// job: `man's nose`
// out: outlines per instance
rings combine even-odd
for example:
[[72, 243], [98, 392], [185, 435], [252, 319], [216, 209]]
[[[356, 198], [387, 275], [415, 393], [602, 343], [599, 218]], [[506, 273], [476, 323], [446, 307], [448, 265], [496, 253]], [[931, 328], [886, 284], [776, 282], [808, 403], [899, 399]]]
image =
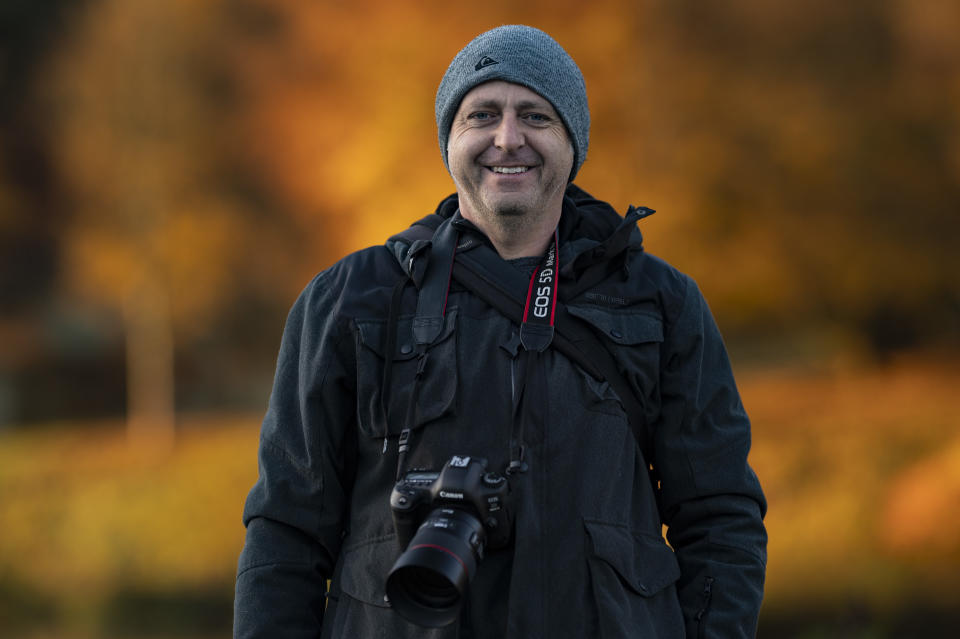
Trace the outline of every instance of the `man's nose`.
[[501, 120], [495, 132], [494, 145], [499, 149], [505, 151], [512, 151], [524, 146], [525, 140], [519, 119], [516, 115], [507, 113], [503, 115]]

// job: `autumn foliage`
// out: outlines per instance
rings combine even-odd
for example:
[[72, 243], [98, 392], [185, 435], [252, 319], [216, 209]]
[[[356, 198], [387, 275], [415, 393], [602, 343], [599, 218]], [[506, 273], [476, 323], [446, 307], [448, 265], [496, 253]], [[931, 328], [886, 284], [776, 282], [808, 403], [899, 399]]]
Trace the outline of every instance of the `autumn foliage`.
[[[630, 203], [658, 209], [642, 226], [647, 248], [697, 278], [727, 339], [754, 423], [754, 462], [770, 496], [771, 556], [765, 636], [785, 637], [806, 617], [808, 636], [908, 636], [896, 630], [910, 609], [933, 621], [957, 606], [958, 423], [954, 396], [960, 317], [960, 4], [946, 0], [814, 0], [794, 4], [763, 0], [538, 0], [488, 3], [258, 0], [53, 0], [5, 3], [0, 10], [0, 611], [0, 628], [51, 618], [38, 632], [58, 636], [58, 618], [77, 636], [135, 636], [129, 610], [186, 620], [167, 634], [222, 635], [222, 623], [189, 610], [224, 609], [239, 542], [239, 504], [253, 478], [256, 417], [265, 405], [284, 316], [296, 294], [314, 274], [349, 251], [379, 242], [428, 212], [453, 189], [438, 152], [433, 110], [435, 88], [450, 59], [472, 36], [501, 23], [525, 23], [544, 28], [571, 52], [585, 74], [593, 121], [589, 157], [576, 182], [623, 212]], [[830, 627], [857, 627], [861, 633], [831, 634]], [[186, 536], [179, 520], [201, 523]], [[935, 623], [915, 636], [937, 637]]]

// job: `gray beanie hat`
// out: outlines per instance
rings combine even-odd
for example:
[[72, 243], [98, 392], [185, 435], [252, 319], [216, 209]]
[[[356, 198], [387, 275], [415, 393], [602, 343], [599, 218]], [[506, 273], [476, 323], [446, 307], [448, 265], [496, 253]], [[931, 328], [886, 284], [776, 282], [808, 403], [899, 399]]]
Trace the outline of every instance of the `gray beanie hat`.
[[521, 25], [506, 25], [488, 31], [478, 36], [459, 52], [449, 66], [439, 85], [435, 106], [439, 143], [444, 163], [449, 170], [447, 147], [452, 122], [464, 96], [477, 85], [494, 80], [502, 80], [525, 86], [548, 100], [563, 120], [574, 147], [574, 161], [569, 181], [573, 180], [586, 158], [589, 140], [590, 118], [584, 79], [574, 60], [554, 39], [539, 29]]

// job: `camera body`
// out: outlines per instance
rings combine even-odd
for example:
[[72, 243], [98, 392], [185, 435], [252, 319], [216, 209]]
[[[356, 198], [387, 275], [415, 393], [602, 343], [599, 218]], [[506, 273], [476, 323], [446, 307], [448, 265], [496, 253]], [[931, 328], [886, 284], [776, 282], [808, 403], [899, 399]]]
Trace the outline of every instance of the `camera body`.
[[435, 509], [451, 509], [470, 512], [483, 526], [482, 545], [493, 549], [505, 546], [510, 540], [512, 521], [507, 477], [500, 473], [487, 471], [485, 459], [471, 457], [453, 456], [440, 471], [410, 471], [394, 487], [390, 501], [394, 524], [399, 544], [404, 547], [408, 545], [422, 523], [427, 523], [427, 516]]
[[466, 591], [487, 548], [505, 547], [511, 538], [512, 514], [509, 484], [506, 475], [487, 471], [485, 459], [454, 455], [439, 472], [414, 470], [409, 472], [397, 482], [392, 492], [390, 502], [398, 542], [403, 550], [387, 577], [385, 587], [390, 606], [409, 621], [427, 627], [442, 627], [456, 620]]

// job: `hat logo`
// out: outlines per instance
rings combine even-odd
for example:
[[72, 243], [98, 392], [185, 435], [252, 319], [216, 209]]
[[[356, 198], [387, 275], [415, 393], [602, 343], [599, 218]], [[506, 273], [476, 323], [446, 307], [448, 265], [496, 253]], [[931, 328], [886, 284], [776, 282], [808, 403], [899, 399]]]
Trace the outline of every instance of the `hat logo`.
[[493, 59], [488, 56], [484, 56], [475, 66], [475, 70], [478, 71], [485, 67], [490, 66], [495, 64], [499, 64], [499, 62]]

